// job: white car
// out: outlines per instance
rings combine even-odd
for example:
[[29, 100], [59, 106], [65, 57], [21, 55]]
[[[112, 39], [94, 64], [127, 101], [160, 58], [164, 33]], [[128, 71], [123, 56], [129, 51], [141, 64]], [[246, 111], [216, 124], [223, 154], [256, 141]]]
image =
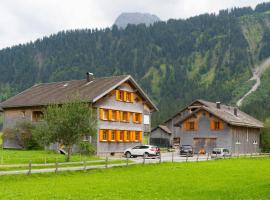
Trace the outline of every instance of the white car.
[[124, 151], [124, 155], [129, 158], [132, 157], [143, 156], [147, 157], [152, 156], [156, 156], [160, 155], [160, 149], [158, 147], [149, 145], [139, 145], [131, 148], [129, 148]]
[[231, 153], [229, 149], [225, 148], [214, 148], [211, 155], [212, 158], [228, 157], [232, 156], [231, 155]]

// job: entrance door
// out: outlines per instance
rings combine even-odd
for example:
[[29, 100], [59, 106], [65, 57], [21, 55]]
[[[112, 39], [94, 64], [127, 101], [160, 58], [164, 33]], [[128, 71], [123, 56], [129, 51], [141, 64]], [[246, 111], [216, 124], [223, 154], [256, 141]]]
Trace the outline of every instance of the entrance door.
[[211, 152], [216, 146], [216, 138], [194, 138], [193, 141], [194, 151], [197, 153], [201, 153], [205, 152], [203, 153]]

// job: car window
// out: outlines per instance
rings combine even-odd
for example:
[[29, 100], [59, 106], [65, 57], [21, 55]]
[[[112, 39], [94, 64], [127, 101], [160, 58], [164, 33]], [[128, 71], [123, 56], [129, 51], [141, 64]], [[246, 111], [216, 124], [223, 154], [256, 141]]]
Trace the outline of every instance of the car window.
[[150, 147], [146, 146], [140, 146], [140, 149], [148, 149]]
[[228, 153], [229, 153], [229, 150], [227, 149], [223, 149], [223, 152]]
[[140, 149], [141, 146], [136, 146], [131, 149]]
[[217, 150], [212, 151], [213, 154], [221, 154], [221, 151]]

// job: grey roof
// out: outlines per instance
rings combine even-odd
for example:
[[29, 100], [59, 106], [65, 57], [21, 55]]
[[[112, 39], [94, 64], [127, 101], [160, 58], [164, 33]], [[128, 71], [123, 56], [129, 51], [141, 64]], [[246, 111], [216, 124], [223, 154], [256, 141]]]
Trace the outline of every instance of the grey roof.
[[34, 106], [43, 106], [47, 105], [51, 103], [57, 103], [61, 104], [67, 101], [67, 99], [75, 95], [83, 101], [88, 102], [95, 102], [116, 88], [124, 82], [128, 81], [135, 87], [136, 87], [139, 93], [146, 101], [153, 110], [157, 110], [156, 106], [153, 103], [149, 98], [143, 91], [136, 82], [130, 75], [121, 75], [123, 76], [102, 77], [96, 78], [89, 82], [85, 80], [75, 80], [58, 82], [37, 84], [26, 90], [8, 99], [0, 104], [0, 107], [4, 109], [7, 108], [23, 107]]
[[221, 104], [221, 107], [219, 108], [216, 107], [216, 103], [211, 102], [203, 100], [195, 100], [191, 105], [195, 103], [195, 102], [199, 102], [203, 105], [197, 109], [193, 112], [188, 115], [175, 124], [176, 125], [180, 125], [183, 121], [196, 113], [201, 110], [205, 110], [229, 124], [232, 125], [237, 126], [250, 127], [259, 128], [263, 128], [263, 122], [260, 121], [242, 111], [238, 109], [237, 110], [237, 115], [234, 114], [234, 107]]
[[152, 132], [157, 129], [159, 128], [163, 130], [164, 132], [168, 134], [172, 134], [172, 132], [167, 126], [163, 125], [159, 125], [150, 132]]

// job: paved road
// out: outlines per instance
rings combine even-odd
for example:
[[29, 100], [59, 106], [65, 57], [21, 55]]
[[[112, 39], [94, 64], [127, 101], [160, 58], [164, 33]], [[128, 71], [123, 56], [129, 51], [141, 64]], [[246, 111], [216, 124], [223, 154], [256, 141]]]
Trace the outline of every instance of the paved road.
[[261, 83], [261, 80], [260, 79], [262, 75], [266, 70], [269, 66], [270, 68], [270, 58], [267, 58], [267, 59], [258, 66], [257, 66], [253, 72], [253, 75], [251, 79], [249, 80], [256, 80], [256, 81], [252, 88], [241, 98], [237, 101], [236, 105], [239, 107], [242, 105], [243, 100], [253, 92], [257, 90]]
[[[117, 164], [109, 164], [106, 166], [105, 164], [99, 165], [87, 166], [81, 165], [83, 166], [69, 167], [61, 167], [59, 164], [59, 168], [56, 169], [55, 167], [42, 169], [31, 169], [31, 171], [27, 170], [23, 170], [5, 171], [0, 171], [0, 175], [22, 174], [37, 173], [61, 172], [64, 171], [79, 171], [91, 169], [110, 168], [114, 167], [127, 166], [127, 165], [126, 161], [125, 163]], [[189, 158], [179, 156], [179, 153], [175, 152], [173, 153], [162, 153], [161, 156], [161, 160], [157, 157], [151, 157], [143, 159], [142, 157], [135, 158], [131, 158], [128, 160], [133, 161], [132, 163], [128, 163], [128, 165], [141, 164], [145, 163], [146, 164], [156, 163], [163, 162], [189, 162], [200, 161], [204, 161], [208, 160], [206, 156], [202, 156], [196, 157], [198, 156], [191, 157], [187, 157]], [[107, 159], [112, 160], [117, 160], [121, 159], [127, 161], [127, 159], [122, 157], [123, 158], [115, 157], [110, 157]]]

